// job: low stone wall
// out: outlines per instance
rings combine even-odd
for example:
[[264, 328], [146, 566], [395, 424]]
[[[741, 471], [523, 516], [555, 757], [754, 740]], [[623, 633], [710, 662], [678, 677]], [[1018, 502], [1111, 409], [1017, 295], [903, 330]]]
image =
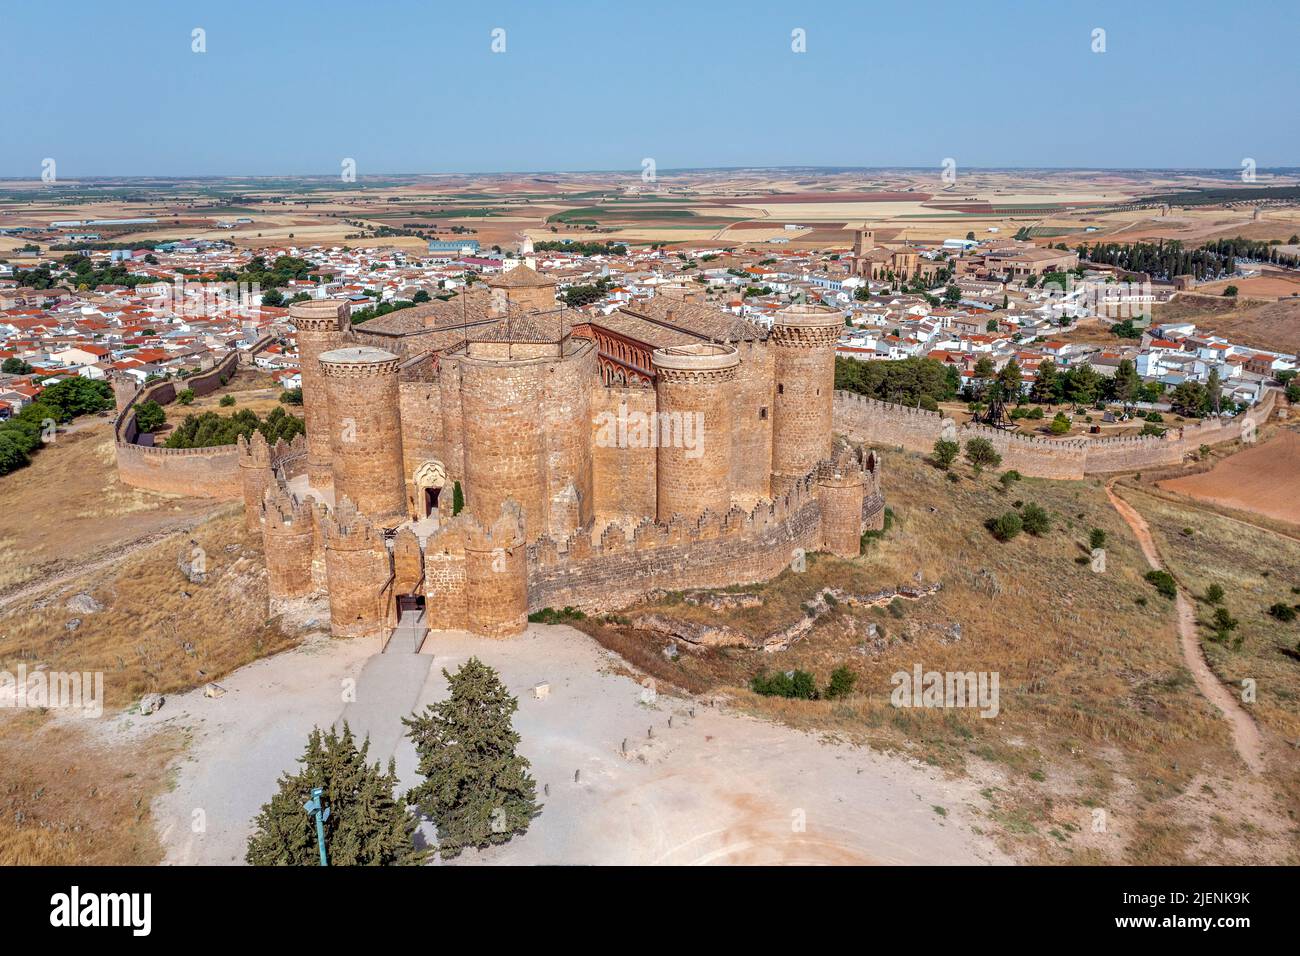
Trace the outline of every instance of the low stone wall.
[[237, 446], [231, 445], [190, 449], [174, 449], [126, 444], [117, 444], [118, 477], [127, 485], [148, 490], [199, 497], [238, 498], [242, 496], [242, 486], [239, 471]]
[[724, 518], [708, 512], [694, 523], [679, 519], [667, 524], [644, 521], [630, 537], [617, 525], [608, 526], [596, 541], [581, 531], [571, 536], [562, 551], [552, 539], [543, 538], [528, 548], [528, 604], [530, 613], [546, 607], [573, 607], [592, 610], [629, 605], [652, 591], [718, 587], [769, 580], [791, 565], [798, 553], [818, 550], [821, 542], [821, 509], [810, 482], [805, 480], [775, 502], [760, 504], [752, 513], [733, 508]]
[[[1014, 469], [1027, 476], [1064, 479], [1177, 465], [1201, 446], [1239, 440], [1243, 428], [1261, 426], [1274, 411], [1277, 392], [1271, 389], [1262, 401], [1243, 414], [1229, 420], [1209, 419], [1177, 429], [1169, 429], [1164, 436], [1053, 439], [1015, 434], [981, 425], [949, 426], [955, 429], [955, 439], [964, 444], [970, 437], [985, 436], [1003, 457], [1002, 468]], [[949, 421], [940, 413], [882, 402], [851, 392], [837, 390], [834, 401], [834, 429], [857, 441], [881, 445], [896, 445], [915, 452], [930, 453]]]
[[120, 480], [128, 485], [149, 490], [202, 497], [235, 498], [242, 496], [242, 483], [239, 473], [237, 445], [229, 445], [195, 449], [172, 449], [135, 444], [140, 434], [136, 421], [136, 409], [142, 402], [151, 400], [163, 405], [172, 403], [181, 389], [192, 389], [199, 397], [214, 392], [233, 376], [241, 363], [266, 347], [274, 340], [266, 335], [246, 351], [232, 351], [209, 370], [184, 379], [154, 382], [139, 389], [119, 412], [114, 424], [117, 469]]

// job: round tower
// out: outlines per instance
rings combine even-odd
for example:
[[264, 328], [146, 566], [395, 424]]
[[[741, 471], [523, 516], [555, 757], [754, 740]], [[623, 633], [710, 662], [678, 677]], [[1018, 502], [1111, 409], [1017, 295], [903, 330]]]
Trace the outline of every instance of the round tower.
[[389, 592], [386, 587], [392, 573], [392, 564], [382, 534], [365, 516], [357, 514], [350, 501], [345, 498], [332, 514], [322, 519], [324, 537], [332, 636], [342, 638], [384, 636], [388, 618]]
[[831, 453], [835, 347], [845, 322], [840, 310], [820, 305], [794, 304], [776, 313], [769, 342], [774, 358], [775, 391], [773, 412], [772, 493], [781, 495]]
[[266, 491], [262, 507], [262, 530], [264, 551], [268, 575], [268, 594], [273, 610], [277, 602], [307, 596], [314, 590], [312, 570], [313, 558], [314, 523], [311, 501], [298, 501], [281, 487], [272, 487]]
[[496, 521], [486, 529], [472, 518], [465, 541], [465, 578], [466, 628], [473, 634], [491, 637], [505, 637], [520, 633], [526, 629], [528, 613], [527, 570], [523, 512], [515, 502], [508, 502], [502, 506]]
[[513, 500], [522, 507], [527, 537], [532, 541], [547, 530], [546, 461], [546, 436], [542, 426], [547, 360], [543, 358], [513, 359], [484, 348], [481, 352], [476, 349], [477, 343], [470, 343], [472, 351], [458, 357], [461, 378], [462, 430], [464, 444], [465, 508], [485, 527], [492, 525], [506, 500]]
[[723, 515], [731, 505], [732, 411], [739, 354], [731, 345], [704, 343], [655, 349], [651, 357], [656, 376], [657, 520], [667, 521], [676, 513], [688, 518], [698, 517], [706, 509]]
[[349, 307], [346, 301], [329, 299], [298, 302], [289, 306], [290, 321], [295, 325], [302, 387], [304, 416], [308, 442], [307, 475], [311, 486], [322, 490], [330, 488], [333, 478], [331, 468], [330, 415], [326, 391], [318, 360], [322, 353], [338, 348], [344, 341], [344, 331], [348, 323]]
[[244, 506], [245, 528], [251, 532], [258, 532], [261, 527], [263, 500], [267, 490], [273, 483], [271, 450], [263, 435], [254, 430], [248, 440], [241, 436], [237, 438], [238, 457]]
[[330, 411], [327, 427], [330, 439], [335, 500], [348, 497], [362, 514], [388, 525], [407, 514], [402, 452], [398, 378], [399, 358], [379, 348], [351, 346], [323, 352], [318, 359]]
[[814, 491], [820, 507], [822, 549], [843, 558], [857, 557], [861, 552], [862, 519], [867, 477], [855, 455], [847, 452], [833, 460], [825, 460], [817, 467], [814, 482]]
[[443, 409], [459, 404], [466, 509], [485, 527], [495, 521], [506, 501], [514, 501], [522, 508], [526, 539], [530, 543], [546, 532], [559, 537], [592, 522], [594, 501], [590, 390], [598, 381], [595, 343], [565, 335], [556, 319], [546, 323], [520, 323], [479, 332], [482, 337], [443, 357], [440, 373], [459, 383], [456, 395], [443, 394]]

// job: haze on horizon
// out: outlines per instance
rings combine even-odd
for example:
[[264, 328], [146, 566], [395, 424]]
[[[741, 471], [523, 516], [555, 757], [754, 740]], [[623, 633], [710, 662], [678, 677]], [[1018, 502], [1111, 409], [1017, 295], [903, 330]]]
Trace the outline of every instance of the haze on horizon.
[[[743, 12], [670, 0], [648, 6], [506, 2], [484, 10], [385, 0], [359, 5], [335, 0], [280, 6], [237, 0], [204, 10], [145, 0], [130, 11], [74, 0], [54, 19], [40, 5], [10, 5], [0, 15], [0, 53], [11, 81], [0, 177], [39, 177], [43, 158], [55, 158], [61, 180], [95, 176], [335, 176], [342, 158], [355, 158], [358, 176], [455, 173], [636, 171], [650, 157], [661, 171], [773, 167], [936, 168], [949, 156], [965, 169], [1237, 169], [1246, 157], [1263, 169], [1300, 165], [1300, 131], [1291, 101], [1300, 84], [1300, 63], [1293, 54], [1300, 6], [1256, 3], [1248, 15], [1229, 15], [1208, 2], [1138, 5], [1105, 1], [1067, 9], [1027, 2], [932, 3], [921, 13], [904, 5], [856, 10], [835, 4], [750, 3]], [[805, 30], [806, 52], [793, 52], [793, 30]], [[1094, 52], [1096, 29], [1105, 30], [1105, 52]], [[206, 51], [195, 52], [197, 28]]]

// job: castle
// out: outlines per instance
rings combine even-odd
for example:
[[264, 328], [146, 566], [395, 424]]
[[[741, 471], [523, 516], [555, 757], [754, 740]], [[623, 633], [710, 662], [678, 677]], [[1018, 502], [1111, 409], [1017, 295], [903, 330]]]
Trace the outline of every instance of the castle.
[[464, 629], [480, 635], [507, 636], [524, 630], [529, 613], [549, 606], [612, 610], [657, 589], [712, 587], [769, 580], [813, 550], [856, 557], [863, 531], [883, 524], [879, 459], [833, 442], [834, 348], [843, 323], [839, 310], [797, 303], [777, 314], [771, 332], [704, 306], [667, 298], [591, 318], [557, 306], [554, 281], [523, 264], [453, 297], [351, 325], [346, 301], [309, 300], [290, 306], [300, 357], [307, 439], [269, 449], [258, 433], [238, 446], [239, 473], [247, 527], [263, 537], [272, 606], [326, 592], [335, 636], [422, 639], [426, 629]]

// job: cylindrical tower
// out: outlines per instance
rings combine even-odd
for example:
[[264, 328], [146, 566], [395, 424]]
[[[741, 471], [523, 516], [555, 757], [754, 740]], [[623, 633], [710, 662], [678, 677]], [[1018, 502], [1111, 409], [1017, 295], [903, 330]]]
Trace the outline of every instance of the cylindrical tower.
[[327, 396], [318, 360], [322, 353], [338, 348], [344, 342], [344, 331], [348, 324], [349, 306], [345, 300], [305, 300], [289, 306], [290, 319], [295, 326], [302, 386], [304, 415], [308, 442], [307, 475], [311, 486], [323, 490], [328, 489], [333, 479], [331, 468], [330, 416]]
[[819, 501], [821, 526], [821, 549], [843, 558], [857, 557], [861, 552], [862, 519], [866, 476], [851, 455], [840, 460], [823, 462], [819, 465], [814, 482], [814, 492]]
[[399, 357], [378, 348], [353, 346], [328, 351], [319, 355], [319, 366], [326, 389], [330, 411], [328, 428], [331, 441], [334, 496], [337, 502], [347, 496], [356, 506], [358, 511], [383, 525], [396, 523], [387, 519], [404, 518], [407, 513], [402, 454], [398, 377]]
[[385, 587], [392, 573], [391, 560], [382, 535], [364, 516], [358, 516], [346, 501], [335, 514], [324, 519], [325, 549], [332, 636], [342, 638], [383, 636], [387, 625], [390, 596]]
[[840, 310], [820, 305], [794, 304], [776, 313], [769, 343], [773, 353], [775, 386], [772, 446], [772, 493], [780, 494], [806, 475], [831, 452], [835, 346], [845, 323]]
[[723, 515], [731, 506], [732, 407], [739, 354], [733, 346], [705, 343], [656, 349], [651, 356], [656, 375], [657, 519], [665, 522], [675, 514], [694, 519], [707, 509]]
[[484, 355], [468, 354], [459, 356], [462, 390], [465, 484], [465, 506], [485, 528], [497, 519], [506, 500], [515, 500], [522, 508], [528, 541], [534, 540], [547, 530], [546, 472], [546, 435], [542, 425], [547, 360], [540, 358], [512, 359], [488, 354]]
[[526, 630], [528, 611], [526, 548], [524, 541], [523, 511], [513, 502], [509, 502], [501, 509], [497, 520], [487, 529], [474, 520], [465, 541], [465, 578], [466, 628], [473, 634], [490, 637], [508, 637]]
[[566, 343], [565, 357], [551, 365], [546, 376], [543, 424], [547, 448], [548, 533], [558, 539], [592, 522], [594, 514], [592, 438], [590, 400], [591, 388], [598, 380], [597, 350], [593, 342], [570, 338]]
[[268, 574], [268, 595], [274, 612], [277, 602], [307, 596], [314, 590], [312, 573], [314, 524], [310, 501], [299, 502], [282, 489], [268, 489], [263, 502], [262, 530], [264, 551]]
[[248, 440], [240, 436], [237, 441], [239, 466], [244, 504], [245, 527], [248, 531], [256, 533], [261, 528], [263, 499], [268, 488], [272, 485], [273, 475], [270, 449], [263, 435], [254, 430]]

